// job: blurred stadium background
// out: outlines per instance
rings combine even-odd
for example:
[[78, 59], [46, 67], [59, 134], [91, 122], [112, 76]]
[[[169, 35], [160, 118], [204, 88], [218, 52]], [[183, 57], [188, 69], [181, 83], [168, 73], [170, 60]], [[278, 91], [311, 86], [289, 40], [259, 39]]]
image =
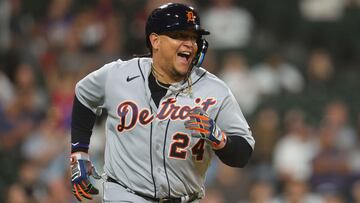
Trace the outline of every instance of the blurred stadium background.
[[[360, 0], [199, 0], [195, 1], [172, 1], [187, 3], [197, 8], [200, 12], [203, 26], [213, 32], [209, 38], [210, 48], [203, 66], [224, 80], [232, 89], [252, 129], [256, 142], [255, 152], [248, 166], [243, 169], [228, 168], [215, 159], [207, 176], [207, 196], [202, 203], [267, 203], [271, 202], [296, 203], [360, 203], [360, 20]], [[0, 0], [0, 202], [11, 203], [76, 203], [70, 192], [68, 164], [69, 150], [69, 128], [74, 84], [86, 74], [113, 60], [120, 58], [126, 60], [137, 54], [146, 53], [144, 34], [144, 23], [150, 10], [167, 1], [148, 0]], [[100, 171], [102, 171], [104, 142], [103, 119], [99, 118], [92, 137], [91, 156]], [[90, 202], [102, 202], [99, 198]]]

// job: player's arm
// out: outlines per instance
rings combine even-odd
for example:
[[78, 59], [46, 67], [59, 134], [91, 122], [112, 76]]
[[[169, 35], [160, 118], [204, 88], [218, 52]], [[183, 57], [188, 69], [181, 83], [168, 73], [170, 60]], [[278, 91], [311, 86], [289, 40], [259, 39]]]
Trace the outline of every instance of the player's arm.
[[96, 115], [95, 113], [103, 103], [104, 99], [106, 80], [111, 65], [105, 65], [105, 66], [91, 73], [76, 84], [72, 111], [71, 132], [71, 162], [70, 162], [72, 190], [75, 197], [81, 202], [83, 198], [92, 199], [92, 195], [95, 195], [99, 193], [98, 189], [94, 187], [90, 181], [90, 176], [91, 176], [97, 179], [101, 178], [97, 173], [93, 165], [90, 160], [90, 157], [88, 153], [92, 130], [96, 119]]
[[88, 153], [89, 145], [93, 127], [96, 119], [96, 115], [89, 109], [81, 103], [77, 97], [78, 96], [74, 96], [72, 115], [71, 130], [71, 153], [79, 152], [83, 152]]
[[189, 113], [190, 119], [185, 122], [185, 127], [188, 129], [193, 131], [192, 136], [199, 138], [204, 139], [210, 144], [221, 161], [225, 164], [234, 167], [244, 167], [247, 163], [251, 155], [253, 150], [247, 140], [241, 136], [229, 136], [224, 132], [220, 128], [213, 119], [212, 119], [201, 109], [196, 109]]
[[73, 104], [72, 114], [71, 131], [71, 135], [72, 153], [79, 152], [88, 152], [89, 145], [93, 127], [96, 119], [96, 115], [101, 115], [101, 106], [103, 106], [105, 94], [105, 89], [108, 75], [111, 69], [114, 68], [117, 62], [113, 62], [108, 64], [97, 70], [89, 74], [77, 83], [75, 87], [75, 94]]
[[82, 198], [92, 199], [92, 195], [94, 195], [99, 193], [98, 189], [93, 186], [89, 179], [89, 176], [92, 176], [96, 178], [100, 178], [90, 160], [88, 152], [91, 134], [92, 134], [92, 129], [96, 119], [96, 115], [92, 111], [86, 107], [80, 102], [76, 96], [74, 98], [72, 115], [71, 132], [71, 156], [70, 163], [71, 173], [72, 191], [75, 197], [80, 201], [82, 201]]
[[239, 107], [230, 91], [228, 96], [224, 101], [219, 111], [217, 118], [217, 122], [211, 118], [201, 109], [195, 109], [188, 114], [190, 119], [185, 122], [185, 128], [193, 131], [192, 136], [204, 139], [211, 145], [222, 162], [233, 167], [244, 167], [247, 163], [253, 151], [254, 140], [249, 129], [249, 127]]
[[223, 163], [229, 166], [242, 168], [243, 167], [247, 164], [250, 158], [253, 151], [252, 147], [250, 145], [243, 137], [237, 136], [227, 136], [227, 141], [225, 145], [222, 149], [215, 150], [216, 154]]
[[218, 150], [215, 150], [216, 155], [218, 156], [221, 161], [227, 165], [235, 167], [244, 167], [248, 162], [254, 149], [255, 141], [253, 137], [248, 124], [243, 115], [239, 106], [231, 92], [229, 90], [229, 95], [225, 98], [223, 102], [220, 110], [216, 118], [216, 122], [219, 127], [227, 137], [227, 141], [224, 147]]

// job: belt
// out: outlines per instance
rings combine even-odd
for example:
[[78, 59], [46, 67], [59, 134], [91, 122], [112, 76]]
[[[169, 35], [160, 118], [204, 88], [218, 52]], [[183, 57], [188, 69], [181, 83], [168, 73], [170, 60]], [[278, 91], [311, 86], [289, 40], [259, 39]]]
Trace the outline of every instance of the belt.
[[[183, 203], [187, 202], [188, 203], [198, 199], [198, 193], [186, 196], [183, 198], [179, 197], [179, 198], [172, 197], [160, 198], [156, 198], [145, 195], [136, 191], [134, 191], [126, 186], [120, 183], [114, 179], [110, 177], [108, 177], [107, 180], [109, 182], [115, 183], [125, 188], [129, 192], [144, 198], [149, 200], [161, 203]], [[185, 198], [186, 197], [188, 198]]]

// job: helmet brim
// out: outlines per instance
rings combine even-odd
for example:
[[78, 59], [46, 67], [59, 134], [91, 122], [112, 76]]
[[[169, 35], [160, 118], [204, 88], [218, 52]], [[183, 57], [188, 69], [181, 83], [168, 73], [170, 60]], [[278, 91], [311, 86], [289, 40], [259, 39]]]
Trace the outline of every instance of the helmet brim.
[[207, 30], [203, 29], [199, 29], [198, 31], [197, 29], [197, 33], [200, 35], [208, 35], [211, 33]]

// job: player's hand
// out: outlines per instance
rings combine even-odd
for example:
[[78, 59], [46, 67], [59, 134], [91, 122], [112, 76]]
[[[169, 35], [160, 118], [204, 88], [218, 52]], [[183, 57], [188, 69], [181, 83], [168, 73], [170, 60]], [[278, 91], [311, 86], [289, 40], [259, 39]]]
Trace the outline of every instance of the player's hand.
[[192, 134], [193, 137], [201, 138], [206, 140], [211, 143], [213, 149], [220, 149], [224, 147], [226, 143], [226, 135], [217, 126], [214, 120], [209, 117], [204, 110], [200, 109], [201, 108], [196, 108], [196, 109], [190, 112], [189, 115], [190, 119], [185, 122], [185, 128], [194, 131]]
[[92, 200], [92, 195], [95, 195], [99, 193], [99, 190], [93, 186], [89, 179], [90, 175], [96, 179], [100, 179], [101, 177], [97, 172], [95, 168], [92, 164], [87, 153], [81, 152], [78, 152], [71, 154], [71, 161], [70, 165], [71, 169], [71, 175], [72, 191], [74, 195], [78, 200], [78, 201], [82, 201], [82, 197]]

